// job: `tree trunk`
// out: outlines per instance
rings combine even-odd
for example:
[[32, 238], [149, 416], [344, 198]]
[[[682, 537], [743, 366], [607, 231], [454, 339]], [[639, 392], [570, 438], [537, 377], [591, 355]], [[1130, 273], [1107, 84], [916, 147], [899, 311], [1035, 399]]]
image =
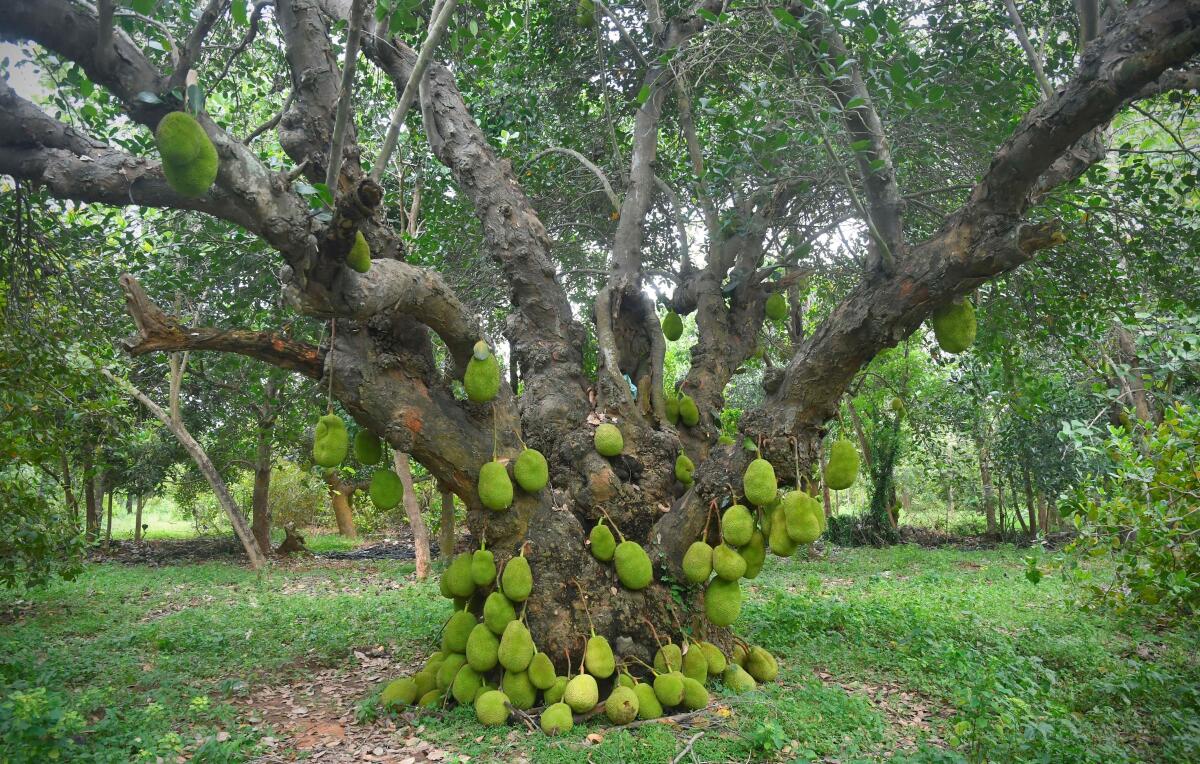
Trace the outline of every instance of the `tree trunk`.
[[1152, 410], [1146, 392], [1143, 375], [1133, 335], [1126, 327], [1114, 323], [1113, 332], [1116, 340], [1118, 361], [1124, 366], [1128, 367], [1128, 372], [1114, 369], [1131, 400], [1129, 402], [1133, 409], [1138, 420], [1143, 423], [1157, 422], [1156, 412]]
[[1039, 527], [1037, 514], [1035, 504], [1034, 494], [1029, 466], [1027, 462], [1023, 466], [1023, 480], [1029, 523], [1029, 536], [1034, 537], [1037, 535]]
[[132, 492], [127, 492], [126, 497], [126, 512], [127, 516], [131, 515], [133, 511], [134, 496]]
[[143, 527], [142, 519], [143, 515], [143, 509], [146, 502], [145, 495], [140, 494], [137, 496], [134, 533], [134, 540], [138, 542], [142, 541]]
[[1020, 500], [1017, 495], [1017, 490], [1014, 484], [1015, 481], [1010, 474], [1008, 482], [1010, 492], [1011, 513], [1020, 527], [1023, 534], [1029, 535], [1029, 530], [1024, 516], [1021, 511]]
[[439, 531], [439, 557], [443, 562], [447, 562], [453, 557], [455, 542], [455, 510], [453, 493], [439, 485], [441, 504]]
[[260, 424], [258, 429], [254, 470], [252, 498], [252, 532], [260, 549], [265, 550], [271, 549], [271, 515], [269, 499], [269, 493], [272, 471], [272, 459], [273, 433], [271, 427]]
[[60, 459], [63, 478], [62, 482], [64, 489], [65, 500], [68, 508], [73, 526], [77, 529], [79, 528], [79, 509], [78, 498], [73, 489], [72, 479], [69, 462], [65, 451], [60, 454]]
[[342, 480], [335, 470], [330, 470], [325, 473], [324, 478], [329, 488], [331, 503], [339, 534], [346, 538], [353, 539], [357, 538], [356, 528], [353, 517], [353, 494], [358, 489], [355, 483]]
[[111, 540], [112, 525], [113, 505], [114, 491], [110, 490], [107, 496], [107, 507], [105, 533], [105, 538], [104, 542], [106, 546], [110, 544]]
[[404, 489], [403, 502], [413, 535], [417, 580], [422, 580], [428, 577], [430, 570], [430, 560], [431, 556], [428, 530], [417, 501], [410, 467], [408, 454], [396, 450], [393, 455], [396, 472], [399, 476]]
[[990, 537], [996, 537], [996, 515], [994, 503], [995, 499], [995, 493], [991, 475], [988, 450], [984, 442], [978, 441], [978, 453], [983, 501], [986, 519], [986, 534]]
[[1039, 526], [1044, 533], [1049, 532], [1050, 528], [1050, 519], [1047, 499], [1045, 494], [1039, 492], [1037, 496], [1038, 508], [1038, 518]]
[[92, 455], [93, 451], [90, 446], [85, 448], [84, 465], [85, 499], [85, 538], [89, 543], [97, 540], [99, 533], [99, 518], [100, 510], [98, 504], [102, 496], [102, 484], [100, 474], [94, 474], [95, 467]]

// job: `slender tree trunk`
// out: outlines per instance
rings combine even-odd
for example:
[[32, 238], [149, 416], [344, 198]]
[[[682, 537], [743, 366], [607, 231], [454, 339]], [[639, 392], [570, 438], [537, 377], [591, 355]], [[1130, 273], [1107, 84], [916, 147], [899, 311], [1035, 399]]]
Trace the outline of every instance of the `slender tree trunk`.
[[1144, 423], [1157, 421], [1156, 412], [1152, 411], [1146, 392], [1134, 337], [1130, 331], [1123, 326], [1115, 324], [1113, 330], [1116, 339], [1118, 359], [1120, 363], [1129, 369], [1127, 374], [1121, 374], [1121, 380], [1129, 395], [1131, 404], [1137, 418]]
[[134, 534], [134, 541], [142, 541], [143, 525], [142, 519], [144, 506], [146, 502], [146, 496], [139, 494], [137, 497]]
[[1029, 533], [1031, 537], [1036, 536], [1039, 528], [1030, 471], [1028, 463], [1025, 463], [1023, 467], [1023, 476], [1024, 486], [1029, 522]]
[[1024, 516], [1021, 510], [1020, 503], [1015, 485], [1015, 481], [1010, 474], [1008, 484], [1010, 488], [1010, 500], [1012, 513], [1020, 527], [1023, 534], [1029, 535], [1029, 530]]
[[102, 493], [96, 489], [102, 489], [101, 479], [99, 475], [93, 474], [94, 464], [92, 457], [92, 450], [90, 446], [85, 449], [84, 464], [85, 475], [84, 479], [85, 485], [85, 539], [90, 542], [94, 542], [98, 538], [99, 526], [99, 511], [98, 502]]
[[110, 490], [107, 496], [107, 510], [106, 517], [105, 538], [104, 542], [106, 546], [110, 544], [111, 540], [113, 505], [114, 491]]
[[127, 516], [132, 514], [133, 510], [134, 496], [132, 492], [128, 492], [126, 495], [126, 512]]
[[69, 510], [72, 523], [75, 528], [79, 528], [79, 509], [78, 498], [73, 489], [71, 473], [68, 459], [65, 452], [60, 454], [60, 459], [63, 477], [63, 484], [66, 503]]
[[353, 517], [353, 505], [352, 500], [356, 487], [354, 483], [341, 480], [337, 474], [332, 470], [326, 473], [325, 478], [330, 491], [331, 504], [334, 514], [339, 534], [344, 537], [352, 539], [357, 538], [356, 528]]
[[982, 494], [986, 520], [986, 532], [989, 537], [996, 537], [996, 513], [994, 504], [995, 490], [992, 481], [988, 449], [980, 440], [978, 449]]
[[441, 505], [439, 532], [439, 558], [447, 563], [453, 556], [455, 541], [455, 511], [453, 493], [439, 485]]
[[421, 514], [416, 498], [409, 462], [408, 455], [399, 451], [394, 451], [394, 465], [404, 488], [403, 504], [413, 533], [416, 570], [416, 575], [419, 580], [427, 578], [430, 571], [430, 550], [428, 529]]
[[1050, 519], [1047, 500], [1045, 494], [1038, 493], [1037, 497], [1038, 507], [1038, 514], [1039, 526], [1044, 533], [1050, 531], [1049, 524]]
[[252, 532], [261, 550], [271, 550], [271, 515], [269, 499], [269, 493], [272, 471], [272, 432], [269, 426], [259, 425], [257, 438], [252, 497]]

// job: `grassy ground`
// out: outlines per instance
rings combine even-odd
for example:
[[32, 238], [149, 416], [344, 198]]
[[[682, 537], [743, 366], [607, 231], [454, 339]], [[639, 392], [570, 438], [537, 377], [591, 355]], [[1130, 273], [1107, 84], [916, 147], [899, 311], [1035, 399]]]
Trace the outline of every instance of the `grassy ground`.
[[[795, 760], [852, 761], [914, 761], [1200, 761], [1200, 639], [1193, 625], [1159, 629], [1071, 607], [1069, 584], [1050, 577], [1035, 588], [1024, 579], [1021, 551], [964, 552], [900, 547], [886, 550], [832, 550], [824, 561], [772, 560], [750, 589], [737, 631], [781, 657], [781, 681], [739, 698], [716, 695], [721, 709], [707, 725], [678, 730], [654, 725], [630, 731], [580, 728], [560, 739], [480, 728], [465, 709], [390, 733], [380, 719], [364, 729], [399, 739], [416, 735], [441, 750], [482, 760], [669, 762], [696, 732], [695, 761]], [[203, 762], [250, 760], [270, 748], [274, 757], [290, 757], [288, 732], [247, 711], [247, 700], [267, 688], [274, 698], [321, 670], [329, 676], [388, 678], [429, 652], [449, 607], [434, 583], [414, 584], [410, 567], [389, 563], [308, 563], [258, 576], [233, 565], [209, 564], [156, 568], [92, 564], [80, 579], [31, 594], [0, 593], [0, 762], [46, 761], [57, 744], [61, 760], [98, 762], [171, 761], [178, 752]], [[385, 670], [363, 673], [363, 653], [381, 646]], [[365, 681], [350, 686], [351, 704], [374, 689]], [[584, 741], [588, 732], [603, 733], [599, 744]]]

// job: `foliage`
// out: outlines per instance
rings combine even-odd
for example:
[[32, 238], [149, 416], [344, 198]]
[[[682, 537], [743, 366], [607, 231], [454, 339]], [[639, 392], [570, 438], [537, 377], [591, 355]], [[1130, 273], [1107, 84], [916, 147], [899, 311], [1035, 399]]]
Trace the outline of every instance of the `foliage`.
[[69, 515], [55, 484], [36, 473], [32, 467], [16, 463], [0, 468], [0, 507], [4, 507], [3, 521], [0, 525], [0, 584], [9, 587], [44, 585], [55, 574], [71, 580], [79, 570], [79, 559], [82, 549], [82, 540], [77, 523]]

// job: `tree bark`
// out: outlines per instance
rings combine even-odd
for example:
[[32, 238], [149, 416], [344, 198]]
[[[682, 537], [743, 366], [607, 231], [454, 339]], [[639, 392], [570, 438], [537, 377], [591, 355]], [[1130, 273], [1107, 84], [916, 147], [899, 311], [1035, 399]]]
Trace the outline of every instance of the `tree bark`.
[[107, 507], [105, 531], [105, 537], [104, 542], [107, 547], [111, 542], [113, 506], [114, 491], [109, 490], [107, 497]]
[[1039, 527], [1031, 476], [1030, 469], [1027, 461], [1023, 466], [1023, 479], [1029, 523], [1028, 531], [1031, 538], [1037, 535]]
[[134, 538], [135, 542], [141, 542], [143, 533], [143, 524], [142, 520], [143, 514], [143, 509], [146, 502], [146, 495], [139, 494], [137, 498], [134, 533]]
[[396, 451], [393, 455], [394, 464], [404, 489], [403, 503], [413, 536], [417, 580], [423, 580], [429, 576], [431, 557], [428, 528], [421, 513], [415, 494], [415, 490], [410, 467], [408, 454]]
[[69, 461], [65, 451], [60, 453], [60, 461], [63, 478], [62, 483], [64, 490], [65, 501], [68, 508], [73, 525], [77, 530], [79, 527], [79, 509], [78, 498], [73, 489], [72, 478]]
[[455, 528], [456, 520], [453, 493], [439, 486], [441, 504], [439, 530], [439, 559], [448, 563], [453, 556], [455, 543]]
[[358, 538], [353, 517], [353, 495], [357, 489], [357, 485], [352, 482], [341, 480], [334, 470], [325, 472], [325, 479], [330, 491], [331, 504], [340, 536], [351, 539]]
[[98, 502], [102, 496], [102, 487], [101, 476], [95, 472], [95, 465], [93, 460], [94, 446], [90, 445], [85, 446], [84, 455], [85, 509], [85, 538], [89, 543], [97, 540], [99, 533], [99, 513]]
[[977, 451], [979, 460], [983, 502], [986, 520], [986, 534], [990, 537], [996, 537], [995, 492], [993, 486], [989, 461], [990, 457], [986, 444], [979, 440]]
[[278, 381], [272, 376], [268, 378], [264, 386], [264, 398], [259, 409], [259, 418], [256, 429], [256, 451], [255, 455], [252, 500], [252, 530], [260, 549], [271, 550], [271, 515], [269, 494], [273, 465], [273, 442], [276, 417], [275, 405], [279, 389]]

